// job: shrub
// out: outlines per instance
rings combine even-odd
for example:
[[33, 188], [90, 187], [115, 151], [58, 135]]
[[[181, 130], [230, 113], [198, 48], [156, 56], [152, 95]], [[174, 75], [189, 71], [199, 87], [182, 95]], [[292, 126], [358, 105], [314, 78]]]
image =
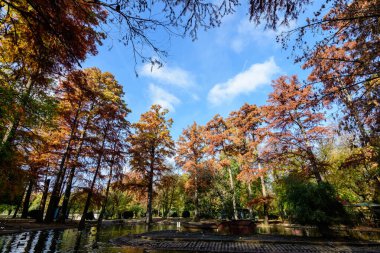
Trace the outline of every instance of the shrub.
[[133, 218], [134, 214], [134, 212], [132, 211], [126, 211], [124, 212], [123, 212], [122, 216], [124, 219], [128, 219]]
[[28, 212], [28, 217], [32, 218], [33, 219], [40, 219], [41, 215], [42, 217], [42, 212], [43, 211], [39, 210], [35, 209], [37, 210], [32, 210]]
[[89, 213], [88, 211], [85, 217], [86, 220], [94, 220], [95, 219], [93, 211], [90, 211]]
[[299, 178], [292, 176], [290, 176], [284, 179], [282, 192], [280, 194], [280, 204], [291, 220], [301, 224], [316, 225], [320, 228], [324, 228], [335, 223], [343, 223], [347, 222], [347, 215], [342, 204], [337, 199], [337, 195], [334, 188], [328, 183], [324, 182], [318, 183], [306, 182]]
[[178, 217], [178, 216], [177, 212], [173, 212], [170, 216], [174, 218], [177, 217]]
[[190, 216], [190, 212], [186, 210], [182, 212], [182, 217], [185, 218], [189, 218]]

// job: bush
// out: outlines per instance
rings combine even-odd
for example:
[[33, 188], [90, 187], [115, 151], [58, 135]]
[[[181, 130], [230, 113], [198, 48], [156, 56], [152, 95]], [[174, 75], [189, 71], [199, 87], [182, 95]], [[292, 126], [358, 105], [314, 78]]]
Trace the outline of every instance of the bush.
[[186, 210], [182, 212], [182, 217], [185, 218], [189, 218], [190, 216], [190, 212]]
[[86, 220], [94, 220], [95, 219], [93, 211], [90, 211], [89, 213], [88, 211], [85, 217]]
[[173, 212], [170, 216], [174, 218], [178, 217], [178, 216], [177, 212]]
[[123, 211], [122, 217], [125, 219], [129, 219], [134, 217], [134, 212], [132, 211], [125, 211], [124, 213]]
[[42, 218], [42, 212], [43, 211], [39, 210], [35, 209], [37, 210], [32, 210], [28, 212], [28, 217], [32, 218], [33, 219], [40, 219], [41, 216]]
[[280, 204], [291, 220], [301, 224], [316, 225], [320, 228], [324, 228], [335, 223], [347, 223], [347, 215], [342, 204], [337, 199], [337, 195], [334, 188], [328, 183], [324, 182], [318, 183], [306, 182], [299, 178], [290, 175], [289, 177], [284, 179], [282, 192], [280, 194]]

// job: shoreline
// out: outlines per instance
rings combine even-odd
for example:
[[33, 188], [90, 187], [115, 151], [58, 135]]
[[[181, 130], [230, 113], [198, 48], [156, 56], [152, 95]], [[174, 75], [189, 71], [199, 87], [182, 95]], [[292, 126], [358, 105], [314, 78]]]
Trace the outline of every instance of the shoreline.
[[4, 235], [18, 233], [36, 231], [40, 230], [59, 229], [63, 229], [76, 228], [77, 226], [77, 222], [75, 221], [69, 221], [64, 224], [58, 223], [53, 223], [47, 224], [42, 222], [38, 222], [33, 219], [0, 219], [0, 235]]

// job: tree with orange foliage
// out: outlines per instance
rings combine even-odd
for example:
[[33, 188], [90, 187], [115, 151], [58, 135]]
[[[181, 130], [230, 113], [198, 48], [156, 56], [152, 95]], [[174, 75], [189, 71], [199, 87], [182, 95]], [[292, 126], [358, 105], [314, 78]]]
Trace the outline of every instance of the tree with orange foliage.
[[[110, 180], [112, 177], [112, 171], [117, 162], [121, 166], [126, 156], [126, 139], [129, 132], [130, 123], [125, 119], [130, 111], [121, 97], [124, 95], [122, 87], [115, 79], [113, 75], [107, 72], [102, 73], [97, 69], [90, 69], [87, 78], [91, 80], [95, 86], [95, 91], [97, 95], [94, 99], [96, 103], [94, 110], [95, 115], [89, 127], [91, 137], [88, 140], [90, 151], [88, 155], [93, 161], [92, 165], [94, 170], [93, 177], [89, 186], [86, 201], [81, 219], [78, 226], [79, 231], [84, 229], [86, 216], [90, 206], [94, 190], [95, 184], [101, 174], [101, 167], [104, 166], [110, 171]], [[111, 159], [111, 160], [107, 167], [107, 162]]]
[[[6, 124], [6, 131], [1, 137], [0, 150], [12, 144], [17, 135], [18, 128], [23, 125], [24, 114], [28, 107], [28, 99], [36, 93], [47, 87], [51, 87], [50, 78], [54, 75], [62, 74], [67, 69], [72, 69], [79, 61], [83, 61], [89, 53], [96, 54], [96, 46], [104, 35], [91, 27], [105, 21], [106, 13], [94, 5], [84, 5], [80, 7], [73, 1], [51, 1], [27, 1], [23, 0], [9, 1], [1, 0], [2, 10], [0, 16], [1, 23], [0, 28], [0, 39], [1, 55], [0, 66], [2, 70], [0, 79], [5, 81], [13, 78], [16, 85], [12, 86], [2, 83], [5, 89], [10, 89], [19, 94], [23, 98], [17, 105], [18, 109], [11, 120]], [[84, 13], [94, 13], [94, 15], [84, 15]]]
[[91, 87], [91, 84], [87, 81], [85, 72], [81, 71], [74, 71], [68, 75], [66, 79], [61, 82], [57, 90], [57, 94], [60, 98], [60, 103], [59, 107], [60, 113], [60, 122], [58, 130], [54, 133], [56, 140], [60, 140], [61, 158], [55, 176], [53, 187], [45, 218], [45, 222], [50, 222], [54, 220], [54, 214], [60, 200], [60, 193], [63, 186], [63, 182], [67, 168], [66, 164], [74, 148], [75, 150], [75, 144], [79, 130], [82, 117], [85, 117], [84, 112], [95, 96], [94, 89], [96, 87]]
[[159, 105], [152, 105], [151, 109], [147, 112], [141, 115], [139, 122], [133, 124], [134, 133], [130, 135], [129, 140], [131, 146], [129, 152], [131, 156], [130, 164], [133, 170], [143, 175], [146, 184], [147, 196], [147, 214], [146, 221], [149, 225], [152, 221], [152, 206], [154, 181], [160, 176], [162, 172], [170, 170], [170, 166], [166, 164], [165, 160], [175, 155], [175, 147], [169, 130], [172, 124], [172, 119], [167, 119], [166, 117], [168, 110], [163, 108]]
[[218, 166], [218, 168], [226, 168], [228, 172], [230, 188], [231, 193], [232, 197], [233, 213], [234, 219], [238, 219], [238, 214], [237, 205], [238, 207], [235, 185], [236, 176], [232, 170], [231, 161], [236, 152], [236, 147], [233, 141], [233, 129], [229, 122], [219, 115], [215, 115], [206, 125], [206, 135], [205, 137], [207, 141], [207, 152], [214, 157], [214, 164]]
[[262, 167], [262, 162], [259, 156], [258, 146], [263, 140], [266, 134], [261, 126], [264, 121], [261, 109], [255, 105], [244, 104], [238, 111], [232, 111], [227, 119], [230, 123], [232, 133], [231, 138], [235, 148], [234, 152], [235, 152], [234, 156], [238, 163], [240, 168], [240, 172], [237, 176], [237, 179], [247, 183], [249, 194], [249, 198], [252, 198], [252, 194], [251, 183], [259, 178], [261, 182], [261, 187], [264, 210], [264, 223], [268, 225], [268, 217], [267, 192], [264, 177], [267, 169]]
[[194, 201], [195, 211], [194, 220], [199, 220], [199, 195], [200, 191], [206, 187], [205, 183], [208, 181], [203, 180], [203, 175], [209, 175], [211, 168], [207, 164], [206, 139], [204, 127], [197, 125], [195, 121], [191, 126], [183, 130], [182, 134], [179, 138], [177, 142], [177, 155], [175, 158], [176, 162], [185, 172], [189, 174], [189, 178], [190, 182], [193, 186], [194, 190]]
[[268, 124], [267, 129], [270, 131], [268, 141], [269, 148], [267, 149], [273, 159], [279, 160], [288, 157], [297, 157], [306, 163], [306, 172], [313, 175], [318, 183], [322, 182], [321, 172], [323, 168], [319, 162], [313, 150], [313, 144], [327, 137], [329, 132], [327, 127], [322, 126], [322, 121], [325, 119], [323, 114], [315, 110], [314, 94], [311, 86], [302, 87], [296, 76], [287, 77], [283, 76], [272, 82], [273, 90], [267, 101], [268, 105], [263, 106], [263, 112]]

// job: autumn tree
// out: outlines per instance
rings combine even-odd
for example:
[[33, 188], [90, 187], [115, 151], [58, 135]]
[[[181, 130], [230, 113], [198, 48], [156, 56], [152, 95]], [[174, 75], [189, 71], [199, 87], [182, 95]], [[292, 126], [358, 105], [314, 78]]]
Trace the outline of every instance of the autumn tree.
[[147, 193], [147, 216], [146, 221], [149, 225], [152, 221], [152, 213], [153, 189], [155, 180], [162, 174], [162, 172], [170, 170], [170, 168], [166, 163], [166, 159], [171, 157], [175, 154], [174, 143], [169, 130], [172, 124], [172, 119], [167, 119], [166, 117], [168, 110], [163, 108], [159, 105], [152, 105], [151, 109], [147, 112], [141, 115], [139, 122], [132, 125], [134, 133], [130, 135], [129, 141], [131, 146], [129, 152], [131, 156], [130, 164], [132, 169], [133, 170], [142, 174], [145, 181]]
[[157, 188], [156, 205], [158, 210], [162, 210], [162, 216], [166, 218], [168, 217], [170, 211], [174, 208], [178, 211], [180, 210], [175, 207], [178, 207], [180, 200], [184, 197], [180, 195], [181, 191], [181, 188], [183, 188], [183, 184], [182, 184], [180, 175], [171, 172], [162, 175], [158, 184], [157, 183]]
[[325, 138], [328, 132], [328, 128], [322, 125], [324, 118], [323, 113], [315, 111], [315, 104], [313, 101], [314, 94], [311, 86], [303, 87], [299, 82], [296, 76], [287, 77], [283, 76], [273, 82], [273, 91], [269, 96], [267, 101], [268, 105], [264, 106], [263, 110], [270, 132], [270, 136], [268, 140], [269, 147], [268, 150], [276, 157], [283, 157], [281, 159], [288, 157], [297, 157], [306, 162], [305, 166], [306, 172], [312, 174], [318, 182], [322, 182], [322, 178], [321, 173], [323, 168], [319, 162], [315, 153], [313, 150], [313, 146], [316, 142]]
[[268, 225], [268, 196], [264, 178], [266, 171], [262, 164], [262, 159], [260, 156], [258, 147], [262, 142], [266, 134], [262, 125], [264, 121], [261, 109], [255, 105], [244, 104], [238, 111], [232, 111], [227, 119], [230, 123], [232, 132], [231, 139], [234, 145], [234, 156], [238, 163], [240, 168], [240, 172], [236, 177], [247, 184], [250, 199], [249, 202], [253, 201], [251, 184], [256, 180], [260, 178], [262, 196], [261, 201], [264, 207], [264, 223]]
[[206, 138], [208, 147], [207, 152], [214, 157], [216, 165], [220, 168], [226, 168], [228, 173], [230, 189], [232, 197], [232, 204], [234, 216], [234, 219], [238, 219], [238, 211], [237, 209], [238, 205], [237, 201], [236, 184], [236, 175], [232, 168], [233, 157], [235, 154], [235, 146], [232, 139], [232, 134], [233, 130], [229, 122], [219, 115], [215, 115], [206, 125]]
[[[125, 119], [130, 111], [123, 100], [122, 97], [124, 93], [121, 85], [114, 79], [113, 75], [107, 72], [102, 74], [98, 69], [93, 69], [95, 76], [88, 76], [95, 79], [97, 95], [97, 105], [95, 109], [95, 115], [90, 126], [90, 132], [89, 145], [91, 149], [89, 156], [94, 160], [92, 164], [94, 171], [92, 179], [88, 189], [88, 192], [82, 216], [78, 226], [80, 230], [84, 228], [86, 215], [90, 207], [92, 199], [95, 184], [101, 172], [101, 167], [108, 163], [107, 170], [115, 170], [115, 163], [121, 165], [126, 154], [126, 145], [125, 140], [129, 131], [129, 122]], [[112, 178], [112, 172], [110, 171], [111, 175]]]
[[83, 113], [87, 105], [94, 97], [93, 89], [86, 80], [86, 76], [84, 72], [80, 71], [74, 71], [68, 75], [66, 79], [61, 82], [57, 90], [57, 95], [60, 96], [60, 103], [59, 108], [61, 120], [58, 130], [52, 136], [61, 142], [58, 147], [61, 153], [61, 157], [56, 172], [52, 191], [44, 222], [49, 222], [53, 221], [55, 211], [58, 206], [60, 199], [60, 193], [63, 186], [63, 182], [67, 168], [66, 164], [73, 149], [74, 149], [77, 135], [79, 131], [81, 119], [84, 115]]
[[[116, 129], [115, 133], [118, 133], [110, 138], [111, 149], [108, 155], [105, 159], [107, 165], [106, 174], [107, 181], [103, 198], [101, 208], [98, 219], [98, 226], [101, 226], [105, 213], [107, 205], [109, 201], [109, 197], [112, 185], [114, 189], [120, 188], [119, 184], [120, 185], [123, 179], [123, 168], [125, 164], [126, 158], [127, 148], [127, 144], [125, 140], [125, 136], [129, 133], [129, 129], [124, 127], [124, 131], [119, 131], [121, 130]], [[114, 184], [111, 183], [114, 181]]]
[[[326, 40], [317, 41], [308, 54], [302, 55], [301, 59], [305, 61], [304, 68], [312, 69], [308, 79], [313, 84], [320, 85], [320, 99], [329, 104], [336, 106], [340, 110], [334, 116], [339, 119], [339, 134], [352, 134], [355, 138], [354, 142], [357, 147], [352, 150], [355, 155], [347, 158], [347, 166], [356, 166], [359, 171], [364, 167], [367, 175], [371, 175], [370, 183], [374, 185], [375, 192], [380, 186], [380, 175], [377, 169], [373, 169], [380, 161], [379, 142], [380, 138], [379, 131], [379, 86], [379, 61], [378, 56], [380, 52], [378, 21], [380, 14], [378, 1], [374, 0], [364, 1], [339, 1], [323, 16], [321, 24], [315, 25], [315, 28], [323, 30], [326, 35]], [[374, 199], [380, 200], [380, 195]]]
[[199, 195], [207, 186], [208, 181], [205, 177], [209, 176], [212, 174], [210, 166], [208, 166], [208, 159], [206, 151], [206, 137], [204, 127], [198, 125], [195, 121], [192, 125], [184, 129], [177, 142], [177, 155], [175, 158], [176, 162], [185, 172], [189, 174], [189, 180], [191, 185], [192, 183], [194, 190], [194, 198], [195, 213], [194, 220], [198, 220], [200, 215], [199, 208]]
[[[113, 132], [116, 128], [123, 132], [128, 127], [128, 123], [124, 118], [129, 111], [122, 100], [123, 91], [121, 87], [110, 73], [102, 73], [99, 69], [91, 68], [80, 71], [75, 71], [69, 74], [67, 78], [62, 81], [58, 87], [57, 94], [60, 98], [60, 122], [59, 127], [52, 136], [61, 141], [57, 147], [61, 155], [54, 177], [54, 183], [50, 199], [45, 218], [45, 222], [51, 222], [54, 218], [55, 211], [61, 199], [61, 192], [65, 189], [64, 194], [62, 216], [62, 222], [68, 211], [68, 206], [74, 178], [78, 167], [81, 167], [81, 160], [87, 160], [86, 167], [88, 162], [92, 159], [99, 160], [93, 157], [102, 157], [105, 151], [99, 152], [94, 151], [98, 149], [104, 150], [107, 146], [97, 147], [99, 143], [104, 143], [104, 145], [108, 145], [110, 130], [113, 135], [118, 134]], [[95, 162], [95, 167], [100, 167], [102, 162], [101, 158], [99, 163]], [[64, 179], [68, 171], [67, 179], [64, 185]], [[110, 121], [106, 123], [102, 122], [106, 119]], [[103, 124], [101, 127], [96, 124]], [[118, 126], [122, 124], [126, 124], [123, 126]]]
[[[80, 61], [84, 60], [88, 53], [96, 54], [96, 43], [100, 42], [102, 34], [91, 28], [104, 20], [106, 14], [97, 7], [92, 5], [83, 5], [79, 8], [75, 1], [48, 2], [44, 1], [21, 1], [1, 1], [2, 11], [0, 15], [1, 24], [0, 31], [1, 59], [0, 63], [2, 80], [11, 80], [10, 86], [5, 83], [4, 89], [18, 94], [22, 98], [16, 105], [19, 109], [5, 125], [6, 129], [1, 141], [1, 149], [11, 143], [16, 136], [18, 127], [23, 124], [21, 120], [29, 102], [28, 101], [33, 94], [51, 85], [48, 80], [55, 74], [60, 74], [65, 69], [70, 69]], [[94, 15], [89, 15], [85, 13], [94, 13]]]

